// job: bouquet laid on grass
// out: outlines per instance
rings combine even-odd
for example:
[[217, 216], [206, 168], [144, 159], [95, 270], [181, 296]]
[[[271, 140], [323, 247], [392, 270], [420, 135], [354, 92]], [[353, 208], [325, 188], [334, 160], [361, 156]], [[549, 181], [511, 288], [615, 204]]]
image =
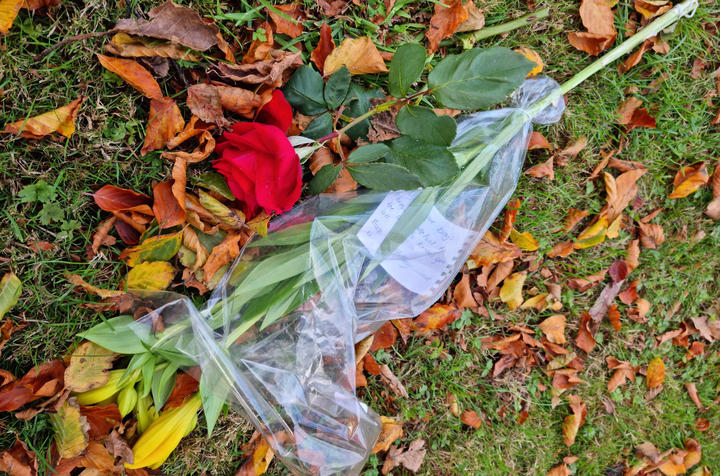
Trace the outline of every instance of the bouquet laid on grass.
[[[141, 435], [133, 447], [134, 459], [128, 468], [159, 467], [197, 420], [197, 410], [202, 407], [210, 433], [225, 403], [243, 412], [270, 444], [275, 453], [295, 472], [326, 474], [359, 472], [381, 431], [378, 416], [355, 396], [355, 343], [378, 328], [383, 321], [416, 315], [431, 305], [442, 294], [515, 189], [533, 123], [552, 123], [560, 119], [564, 108], [561, 96], [591, 75], [668, 26], [692, 9], [692, 0], [679, 5], [562, 86], [545, 77], [525, 78], [536, 65], [521, 54], [503, 48], [475, 49], [442, 59], [428, 75], [427, 85], [410, 92], [426, 66], [425, 50], [417, 44], [400, 46], [389, 68], [392, 99], [370, 109], [370, 94], [351, 83], [349, 70], [341, 67], [325, 81], [309, 66], [301, 66], [284, 87], [284, 99], [302, 113], [315, 116], [303, 133], [307, 139], [292, 138], [301, 159], [327, 141], [367, 133], [367, 117], [401, 104], [395, 123], [402, 136], [354, 149], [341, 164], [323, 166], [310, 184], [311, 190], [324, 191], [345, 169], [367, 192], [326, 194], [306, 200], [274, 220], [267, 236], [250, 242], [215, 288], [210, 299], [200, 309], [190, 300], [172, 293], [136, 292], [152, 310], [138, 321], [127, 315], [110, 319], [86, 331], [82, 337], [113, 352], [131, 355], [126, 369], [114, 370], [107, 384], [77, 395], [81, 404], [116, 401], [123, 415], [134, 410]], [[263, 181], [261, 165], [236, 173], [221, 160], [217, 169], [227, 177], [235, 197], [242, 198], [246, 212], [285, 212], [293, 203], [273, 201], [270, 190], [281, 185], [286, 196], [299, 196], [299, 183], [292, 166], [281, 175], [292, 178], [281, 184]], [[250, 123], [236, 125], [218, 151], [240, 159], [252, 150], [284, 157], [288, 147], [261, 141], [287, 129], [276, 110], [265, 125]], [[199, 392], [173, 408], [158, 413], [170, 396], [178, 369], [187, 368], [200, 379]], [[457, 121], [420, 104], [428, 96], [444, 107], [467, 111], [489, 109], [511, 96], [511, 107], [471, 114]]]

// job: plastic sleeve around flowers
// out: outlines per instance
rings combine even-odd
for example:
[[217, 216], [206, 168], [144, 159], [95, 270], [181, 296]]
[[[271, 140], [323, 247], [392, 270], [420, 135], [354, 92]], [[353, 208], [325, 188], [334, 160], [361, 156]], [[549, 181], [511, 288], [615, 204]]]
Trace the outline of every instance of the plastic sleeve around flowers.
[[[529, 121], [526, 109], [560, 87], [553, 80], [544, 77], [527, 80], [514, 95], [512, 107], [468, 115], [460, 120], [453, 150], [461, 168], [485, 151], [490, 158], [479, 174], [458, 193], [448, 194], [448, 187], [376, 193], [327, 194], [308, 199], [274, 221], [269, 237], [249, 243], [201, 309], [188, 299], [165, 292], [158, 307], [133, 325], [135, 331], [159, 357], [200, 367], [204, 409], [211, 412], [210, 403], [226, 401], [246, 416], [270, 443], [277, 456], [296, 474], [359, 474], [382, 429], [377, 414], [356, 397], [354, 343], [373, 332], [386, 320], [415, 316], [429, 307], [442, 295], [514, 191], [522, 167], [533, 122], [546, 124], [558, 121], [564, 109], [561, 99]], [[511, 130], [510, 140], [499, 144], [496, 138]]]

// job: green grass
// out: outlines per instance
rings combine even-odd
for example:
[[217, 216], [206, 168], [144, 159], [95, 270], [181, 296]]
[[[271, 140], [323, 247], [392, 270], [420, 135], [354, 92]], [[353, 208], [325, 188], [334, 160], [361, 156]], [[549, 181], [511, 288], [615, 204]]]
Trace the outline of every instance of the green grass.
[[[634, 461], [633, 447], [648, 440], [662, 450], [683, 446], [684, 438], [697, 438], [703, 446], [703, 463], [720, 473], [720, 442], [713, 437], [718, 424], [717, 406], [701, 414], [689, 399], [683, 384], [694, 381], [706, 406], [717, 398], [718, 376], [717, 344], [701, 358], [685, 362], [685, 350], [666, 343], [655, 349], [654, 337], [697, 315], [717, 313], [720, 276], [720, 225], [701, 214], [712, 195], [706, 188], [678, 201], [667, 199], [677, 169], [701, 160], [714, 161], [720, 148], [720, 133], [709, 125], [720, 104], [704, 98], [715, 87], [710, 73], [719, 67], [717, 56], [720, 40], [703, 29], [704, 23], [720, 18], [720, 6], [705, 0], [694, 19], [684, 20], [670, 39], [671, 52], [664, 56], [648, 53], [640, 64], [622, 76], [610, 66], [569, 95], [568, 109], [560, 124], [538, 128], [553, 143], [560, 147], [584, 134], [590, 145], [565, 167], [557, 168], [554, 182], [522, 176], [516, 195], [524, 200], [516, 225], [519, 232], [530, 231], [541, 244], [541, 255], [566, 236], [552, 231], [571, 207], [598, 212], [606, 200], [602, 183], [586, 180], [603, 150], [624, 147], [618, 158], [643, 162], [650, 171], [640, 182], [641, 206], [627, 213], [635, 220], [660, 207], [664, 210], [654, 221], [663, 225], [668, 241], [658, 250], [642, 250], [639, 267], [631, 277], [641, 280], [640, 294], [653, 304], [646, 324], [629, 321], [621, 304], [623, 328], [618, 334], [604, 323], [598, 334], [598, 346], [586, 360], [580, 376], [587, 382], [572, 389], [588, 404], [588, 418], [572, 448], [565, 448], [560, 427], [569, 410], [564, 402], [553, 408], [549, 391], [540, 392], [537, 387], [550, 381], [539, 369], [509, 372], [494, 380], [491, 376], [494, 353], [481, 349], [480, 338], [500, 333], [512, 323], [535, 325], [553, 312], [509, 311], [498, 305], [503, 321], [473, 316], [466, 326], [430, 342], [419, 336], [375, 356], [382, 363], [387, 363], [408, 389], [410, 399], [392, 398], [377, 377], [368, 376], [369, 386], [358, 393], [381, 414], [394, 415], [406, 422], [402, 444], [423, 437], [429, 446], [422, 474], [543, 474], [569, 454], [578, 455], [574, 474], [593, 475], [611, 474], [620, 462]], [[110, 287], [122, 279], [125, 267], [108, 251], [88, 263], [84, 254], [92, 231], [103, 217], [86, 194], [107, 182], [149, 193], [152, 181], [169, 176], [169, 165], [155, 153], [140, 155], [149, 102], [100, 67], [92, 55], [102, 51], [103, 38], [67, 45], [37, 64], [34, 55], [65, 37], [109, 28], [129, 11], [101, 2], [67, 2], [47, 16], [22, 11], [0, 49], [0, 124], [54, 109], [82, 95], [88, 96], [78, 119], [78, 132], [66, 141], [33, 141], [1, 135], [0, 143], [0, 274], [12, 269], [25, 283], [21, 303], [11, 314], [31, 323], [4, 348], [0, 367], [21, 375], [34, 364], [62, 355], [77, 339], [74, 335], [100, 319], [98, 315], [81, 305], [92, 299], [74, 292], [62, 274], [76, 272], [97, 285]], [[545, 59], [546, 73], [562, 82], [592, 60], [568, 45], [566, 33], [580, 28], [576, 1], [536, 2], [554, 8], [550, 18], [532, 27], [481, 43], [533, 47]], [[251, 427], [235, 414], [228, 414], [211, 440], [204, 439], [202, 424], [183, 444], [165, 467], [167, 474], [232, 474], [242, 460], [240, 445], [249, 439]], [[364, 20], [382, 9], [372, 0], [366, 12], [355, 6], [331, 23], [334, 31], [355, 35], [369, 34], [392, 51], [396, 43], [423, 39], [431, 3], [400, 2], [399, 16], [393, 23], [376, 26]], [[546, 260], [543, 266], [557, 274], [560, 283], [603, 270], [622, 256], [632, 233], [624, 229], [618, 238], [559, 260]], [[639, 366], [660, 355], [668, 367], [663, 392], [647, 403], [643, 377], [608, 395], [606, 357], [611, 355]], [[17, 434], [42, 456], [53, 439], [46, 415], [26, 422], [1, 414], [0, 449], [11, 445]], [[658, 129], [638, 129], [625, 136], [614, 115], [630, 88], [635, 88], [658, 121]], [[65, 211], [63, 218], [44, 226], [40, 221], [41, 203], [21, 203], [19, 192], [42, 179], [54, 186], [57, 195], [53, 202]], [[598, 287], [581, 294], [562, 288], [569, 336], [574, 339], [580, 312], [589, 308], [599, 293]], [[525, 2], [490, 0], [482, 4], [489, 26], [525, 13]], [[461, 410], [473, 409], [485, 415], [486, 424], [473, 431], [448, 412], [447, 393], [456, 394]], [[222, 16], [241, 3], [184, 2], [208, 15]], [[316, 44], [318, 20], [297, 41], [307, 52]], [[694, 80], [689, 72], [696, 57], [710, 63], [704, 74]], [[245, 42], [248, 36], [230, 21], [224, 21], [226, 35]], [[52, 252], [33, 252], [28, 244], [38, 239], [56, 244]], [[623, 25], [633, 2], [623, 1], [618, 6], [617, 25]], [[532, 273], [525, 287], [544, 289], [547, 283], [538, 273]], [[698, 415], [711, 420], [711, 430], [702, 434], [693, 427]], [[548, 151], [532, 151], [526, 160], [530, 166], [548, 159]], [[384, 458], [372, 456], [366, 474], [377, 474]], [[177, 93], [172, 78], [159, 81], [167, 94]], [[525, 408], [531, 416], [522, 426], [516, 423], [516, 414]], [[661, 74], [668, 78], [655, 90], [646, 90]], [[701, 230], [707, 235], [695, 244], [686, 238]], [[287, 473], [279, 463], [272, 463], [272, 474]], [[614, 413], [606, 413], [604, 401], [613, 401]], [[255, 16], [249, 15], [238, 26], [250, 25]], [[456, 344], [462, 333], [468, 350]], [[369, 81], [383, 85], [382, 76]], [[679, 310], [669, 315], [679, 300]]]

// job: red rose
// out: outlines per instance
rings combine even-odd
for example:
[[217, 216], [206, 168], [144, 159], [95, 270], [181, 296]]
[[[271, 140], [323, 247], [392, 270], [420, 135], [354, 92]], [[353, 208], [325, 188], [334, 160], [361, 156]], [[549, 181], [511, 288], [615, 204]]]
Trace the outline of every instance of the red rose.
[[267, 124], [276, 126], [282, 130], [286, 134], [292, 123], [293, 115], [291, 106], [284, 97], [283, 93], [278, 88], [273, 91], [271, 101], [262, 107], [257, 116], [257, 121]]
[[225, 140], [214, 149], [221, 156], [213, 162], [213, 167], [225, 177], [234, 196], [243, 203], [243, 210], [248, 218], [253, 218], [262, 208], [267, 214], [287, 212], [299, 199], [302, 187], [302, 168], [297, 154], [283, 131], [276, 126], [252, 122], [233, 124], [233, 131], [224, 133]]

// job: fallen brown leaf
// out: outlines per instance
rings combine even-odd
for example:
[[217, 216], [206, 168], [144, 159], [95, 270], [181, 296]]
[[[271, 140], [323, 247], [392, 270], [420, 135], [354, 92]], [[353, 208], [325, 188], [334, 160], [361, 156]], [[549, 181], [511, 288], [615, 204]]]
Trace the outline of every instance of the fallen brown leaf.
[[705, 162], [701, 162], [692, 166], [685, 167], [678, 171], [673, 182], [674, 189], [668, 197], [672, 199], [682, 198], [687, 196], [704, 186], [709, 182], [708, 170]]
[[160, 42], [155, 39], [149, 39], [130, 35], [120, 32], [113, 36], [111, 40], [104, 47], [105, 51], [116, 56], [142, 58], [151, 57], [179, 59], [196, 62], [201, 60], [197, 55], [192, 53], [190, 49], [170, 42]]
[[169, 98], [151, 99], [149, 116], [144, 144], [141, 150], [141, 154], [145, 154], [149, 151], [161, 149], [179, 133], [183, 130], [185, 123], [182, 117], [180, 110], [175, 101]]
[[665, 376], [665, 366], [663, 360], [659, 357], [655, 357], [648, 365], [646, 376], [646, 385], [648, 389], [653, 389], [659, 387], [663, 383]]
[[582, 312], [578, 333], [575, 342], [578, 347], [589, 354], [597, 343], [589, 327], [592, 319], [590, 314], [586, 312]]
[[609, 370], [615, 370], [607, 384], [608, 391], [612, 392], [618, 387], [622, 385], [628, 380], [634, 382], [636, 374], [638, 369], [626, 361], [621, 361], [611, 356], [606, 359]]
[[295, 38], [303, 33], [304, 29], [302, 22], [304, 18], [304, 13], [301, 7], [295, 3], [287, 3], [289, 4], [278, 5], [274, 5], [274, 9], [278, 10], [287, 16], [293, 19], [294, 21], [288, 20], [287, 18], [280, 15], [274, 10], [266, 7], [266, 12], [270, 17], [275, 27], [275, 32], [279, 34], [285, 34], [293, 38]]
[[420, 468], [424, 460], [427, 451], [424, 447], [426, 442], [420, 438], [410, 443], [408, 449], [402, 448], [392, 447], [388, 453], [382, 468], [382, 474], [386, 475], [396, 467], [401, 465], [408, 470], [412, 472], [417, 472]]
[[475, 410], [467, 410], [462, 413], [461, 418], [462, 423], [476, 429], [482, 425], [482, 420]]
[[249, 64], [243, 64], [237, 65], [222, 63], [218, 63], [210, 69], [210, 72], [220, 78], [225, 82], [233, 82], [251, 85], [262, 85], [271, 88], [276, 88], [282, 86], [289, 78], [294, 70], [303, 64], [300, 52], [293, 53], [281, 50], [271, 50], [269, 58]]
[[640, 243], [645, 248], [652, 249], [656, 249], [665, 242], [664, 230], [662, 226], [658, 224], [654, 224], [638, 222], [638, 224], [640, 231]]
[[622, 103], [618, 109], [618, 113], [620, 117], [619, 123], [626, 126], [625, 130], [628, 132], [637, 127], [656, 128], [656, 119], [650, 116], [646, 108], [640, 108], [642, 101], [636, 97], [631, 97]]
[[0, 326], [0, 356], [3, 348], [10, 339], [12, 334], [26, 327], [28, 323], [24, 322], [17, 324], [8, 316]]
[[320, 28], [320, 38], [316, 47], [311, 53], [310, 57], [312, 61], [320, 72], [324, 71], [324, 67], [327, 56], [335, 49], [335, 44], [332, 37], [332, 30], [325, 21]]
[[554, 160], [551, 156], [547, 161], [541, 164], [536, 165], [526, 170], [525, 173], [535, 178], [542, 178], [547, 177], [550, 181], [554, 181]]
[[157, 82], [149, 71], [137, 62], [130, 59], [111, 57], [99, 54], [96, 55], [102, 66], [117, 75], [149, 99], [163, 99], [163, 94]]
[[323, 76], [329, 76], [345, 65], [352, 75], [377, 73], [382, 72], [387, 72], [388, 70], [382, 57], [368, 35], [360, 38], [347, 38], [336, 48], [331, 51], [326, 58], [324, 63]]
[[410, 398], [404, 386], [400, 381], [393, 373], [387, 365], [380, 365], [380, 376], [383, 382], [387, 385], [390, 390], [398, 396], [405, 398]]
[[543, 135], [536, 131], [532, 131], [528, 144], [527, 149], [528, 150], [547, 149], [552, 151], [553, 147], [547, 140]]
[[154, 202], [153, 203], [153, 211], [154, 215], [157, 220], [160, 229], [170, 228], [181, 224], [185, 222], [186, 214], [184, 207], [182, 207], [173, 193], [173, 180], [165, 182], [159, 182], [154, 186], [153, 191]]
[[27, 445], [17, 438], [12, 447], [0, 453], [0, 471], [8, 473], [11, 476], [36, 476], [39, 474], [38, 469], [38, 464], [35, 452], [29, 449]]
[[695, 383], [685, 383], [685, 387], [692, 401], [700, 411], [703, 411], [705, 408], [699, 398], [697, 389]]
[[463, 4], [462, 0], [446, 0], [445, 4], [435, 3], [434, 8], [434, 13], [430, 20], [430, 22], [426, 36], [428, 40], [428, 53], [431, 54], [437, 51], [441, 40], [453, 35], [458, 29], [460, 25], [468, 19], [468, 8]]
[[562, 428], [564, 443], [569, 447], [573, 445], [578, 431], [584, 424], [587, 412], [587, 407], [580, 397], [575, 395], [569, 395], [568, 398], [572, 414], [566, 416], [563, 422]]
[[565, 316], [558, 314], [549, 317], [540, 323], [538, 327], [540, 328], [547, 337], [550, 342], [557, 344], [562, 344], [566, 343], [566, 339], [564, 333], [565, 332], [566, 320]]
[[65, 368], [62, 359], [56, 359], [33, 368], [24, 376], [21, 379], [12, 381], [0, 387], [0, 411], [13, 411], [28, 403], [40, 398], [53, 396], [63, 388], [63, 376]]
[[381, 432], [372, 451], [372, 455], [382, 451], [388, 451], [390, 447], [395, 441], [403, 436], [402, 423], [397, 422], [394, 418], [384, 416], [380, 416], [380, 419], [382, 426]]

